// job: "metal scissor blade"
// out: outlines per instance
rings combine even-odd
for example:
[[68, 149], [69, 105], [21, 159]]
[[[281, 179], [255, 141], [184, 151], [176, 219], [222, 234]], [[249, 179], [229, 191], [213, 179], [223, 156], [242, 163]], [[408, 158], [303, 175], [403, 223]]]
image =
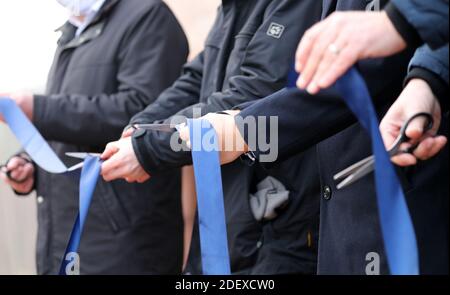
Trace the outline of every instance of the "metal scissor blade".
[[165, 124], [137, 124], [133, 126], [137, 129], [140, 129], [165, 132], [171, 133], [179, 130], [183, 125]]
[[72, 153], [65, 153], [66, 156], [69, 157], [84, 160], [89, 156], [95, 157], [99, 157], [102, 155], [98, 153], [86, 153], [78, 152], [74, 152]]
[[358, 170], [351, 174], [345, 179], [340, 183], [336, 186], [338, 190], [346, 187], [354, 183], [370, 173], [374, 171], [374, 159], [371, 161], [365, 161], [367, 162], [358, 169]]
[[82, 162], [80, 163], [69, 168], [68, 167], [68, 172], [72, 172], [78, 170], [78, 169], [82, 169], [84, 166], [84, 162]]
[[375, 159], [373, 155], [364, 159], [349, 167], [335, 175], [334, 176], [334, 180], [337, 181], [349, 176], [352, 174], [356, 173], [360, 168], [366, 165], [366, 163], [371, 162], [373, 163]]

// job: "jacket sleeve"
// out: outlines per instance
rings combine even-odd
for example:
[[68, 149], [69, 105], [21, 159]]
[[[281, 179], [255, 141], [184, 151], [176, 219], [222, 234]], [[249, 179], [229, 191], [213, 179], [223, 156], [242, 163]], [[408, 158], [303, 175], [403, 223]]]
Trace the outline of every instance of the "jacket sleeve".
[[[299, 40], [305, 31], [313, 24], [315, 20], [320, 19], [321, 5], [320, 1], [302, 1], [300, 5], [298, 1], [284, 1], [278, 2], [274, 1], [275, 4], [268, 8], [260, 25], [246, 47], [245, 54], [239, 69], [239, 74], [228, 78], [224, 83], [224, 91], [214, 93], [203, 103], [198, 103], [183, 110], [176, 115], [190, 117], [204, 115], [208, 113], [230, 109], [239, 104], [263, 98], [283, 88], [287, 83], [288, 73], [293, 63], [293, 58]], [[156, 170], [171, 167], [175, 167], [190, 163], [190, 156], [185, 153], [176, 153], [171, 150], [170, 143], [170, 135], [166, 135], [155, 132], [148, 132], [143, 136], [133, 139], [134, 150], [143, 168], [150, 173]], [[282, 24], [284, 30], [280, 36], [270, 36], [269, 31], [274, 24]], [[237, 39], [235, 44], [242, 41]]]
[[147, 123], [152, 123], [156, 121], [167, 119], [168, 117], [172, 116], [181, 110], [199, 101], [202, 80], [203, 78], [204, 54], [202, 51], [195, 59], [184, 66], [183, 73], [172, 86], [163, 92], [154, 103], [150, 104], [147, 108], [133, 117], [130, 124]]
[[117, 55], [118, 65], [117, 80], [119, 85], [117, 92], [112, 94], [100, 93], [92, 96], [72, 94], [63, 94], [44, 96], [36, 95], [34, 101], [34, 123], [46, 139], [61, 141], [71, 144], [93, 146], [103, 146], [107, 143], [118, 138], [132, 116], [154, 101], [163, 90], [170, 86], [179, 75], [182, 66], [186, 60], [188, 52], [187, 41], [183, 31], [172, 13], [165, 4], [154, 6], [132, 25], [124, 36], [121, 47]]
[[398, 31], [409, 45], [417, 47], [424, 43], [428, 44], [432, 49], [436, 49], [445, 45], [449, 40], [449, 8], [448, 0], [435, 0], [431, 1], [423, 0], [393, 0], [387, 5], [386, 10], [391, 20]]
[[437, 50], [433, 50], [426, 45], [418, 49], [409, 66], [409, 72], [404, 84], [407, 84], [411, 79], [418, 78], [425, 80], [429, 84], [435, 95], [439, 100], [444, 111], [449, 110], [449, 102], [448, 98], [449, 90], [449, 46], [447, 45]]
[[[265, 133], [266, 138], [263, 142], [277, 142], [279, 159], [281, 160], [303, 151], [348, 127], [357, 120], [345, 104], [339, 94], [332, 89], [326, 90], [313, 97], [303, 91], [296, 89], [284, 89], [267, 98], [256, 102], [239, 105], [235, 108], [242, 110], [240, 116], [244, 118], [251, 117], [267, 117], [274, 116], [278, 117], [278, 131], [277, 138], [271, 138], [270, 132]], [[419, 48], [410, 63], [407, 81], [415, 77], [424, 78], [436, 92], [445, 94], [437, 95], [448, 104], [448, 46], [435, 51], [427, 47]], [[396, 89], [386, 85], [379, 87], [371, 87], [372, 83], [368, 83], [376, 107], [381, 110], [392, 103], [401, 91], [400, 87]], [[242, 135], [257, 159], [261, 160], [266, 153], [258, 145], [259, 139], [251, 136], [247, 127], [242, 120], [235, 120]], [[256, 120], [257, 130], [270, 130], [270, 121], [260, 122]], [[393, 68], [392, 70], [383, 72], [385, 80], [391, 80], [386, 72], [398, 76], [400, 70]], [[366, 81], [379, 81], [380, 77], [367, 76]], [[379, 88], [388, 90], [389, 96], [383, 93], [377, 90]], [[401, 84], [401, 80], [395, 79], [389, 84]], [[420, 75], [419, 69], [427, 74], [427, 76]], [[260, 128], [259, 124], [265, 124], [264, 129]], [[388, 68], [384, 64], [382, 68]], [[267, 162], [266, 166], [271, 166]]]
[[[244, 120], [236, 120], [237, 127], [257, 160], [263, 161], [263, 156], [267, 153], [257, 144], [261, 139], [255, 136], [255, 132], [250, 132], [248, 126], [244, 124], [246, 118], [255, 118], [262, 117], [266, 118], [273, 117], [278, 117], [278, 134], [270, 134], [270, 120], [261, 121], [255, 120], [256, 126], [256, 130], [266, 130], [264, 143], [276, 144], [278, 148], [278, 160], [282, 160], [300, 152], [304, 151], [318, 143], [335, 134], [356, 122], [356, 119], [340, 97], [334, 90], [325, 90], [315, 96], [311, 96], [307, 92], [296, 89], [284, 89], [264, 99], [252, 104], [244, 104], [236, 108], [242, 110], [240, 115]], [[271, 138], [271, 135], [275, 135], [275, 138]], [[256, 136], [261, 135], [258, 131]], [[265, 165], [270, 166], [270, 162]]]

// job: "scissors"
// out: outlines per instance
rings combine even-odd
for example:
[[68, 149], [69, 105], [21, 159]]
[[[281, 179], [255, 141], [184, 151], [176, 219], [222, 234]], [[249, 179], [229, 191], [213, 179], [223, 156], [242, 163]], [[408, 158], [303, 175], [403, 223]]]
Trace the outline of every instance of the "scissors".
[[[372, 155], [349, 167], [335, 175], [334, 178], [335, 181], [342, 181], [337, 185], [337, 189], [342, 189], [354, 183], [375, 170], [375, 157], [376, 156]], [[399, 135], [395, 141], [392, 148], [387, 152], [391, 158], [400, 154], [405, 153], [412, 153], [418, 147], [419, 143], [416, 144], [406, 150], [401, 150], [401, 146], [402, 144], [410, 141], [410, 138], [406, 135], [406, 131], [408, 128], [411, 122], [420, 117], [424, 117], [427, 119], [427, 123], [423, 133], [425, 133], [433, 128], [434, 124], [434, 120], [432, 115], [428, 113], [418, 113], [407, 120], [405, 124], [402, 127]]]
[[[135, 129], [136, 130], [141, 129], [145, 130], [158, 131], [170, 133], [171, 133], [176, 131], [181, 132], [179, 131], [188, 125], [186, 123], [182, 123], [180, 124], [136, 124], [131, 127]], [[220, 112], [216, 112], [216, 114], [227, 115], [231, 116], [230, 115], [230, 114], [224, 111], [218, 111]]]
[[[184, 124], [177, 125], [169, 124], [136, 124], [131, 127], [136, 130], [140, 129], [145, 130], [149, 130], [165, 132], [169, 133], [173, 132], [178, 131], [183, 127], [186, 125]], [[69, 152], [65, 154], [68, 157], [83, 160], [83, 161], [88, 157], [101, 157], [100, 153], [73, 152], [72, 152]], [[79, 169], [83, 167], [84, 162], [82, 162], [68, 169], [69, 171], [73, 171]]]
[[137, 130], [138, 129], [148, 130], [165, 132], [170, 133], [177, 131], [179, 131], [184, 127], [187, 125], [185, 123], [177, 125], [173, 124], [137, 124], [133, 125], [133, 128]]
[[[136, 124], [131, 127], [136, 130], [140, 129], [145, 130], [149, 130], [167, 132], [169, 133], [177, 131], [181, 129], [185, 124], [176, 125], [172, 124]], [[84, 160], [88, 157], [99, 157], [102, 155], [98, 153], [75, 152], [69, 152], [65, 154], [67, 157]], [[77, 170], [78, 169], [83, 167], [83, 162], [70, 168], [69, 171]]]
[[[99, 153], [93, 153], [75, 152], [69, 152], [64, 154], [67, 155], [65, 156], [72, 158], [79, 159], [84, 161], [87, 157], [99, 157], [102, 155]], [[82, 168], [84, 164], [84, 162], [82, 162], [78, 164], [69, 168], [68, 171], [71, 172]]]
[[[2, 165], [0, 165], [0, 171], [4, 173], [10, 180], [18, 184], [22, 184], [26, 182], [28, 180], [27, 178], [21, 179], [16, 179], [11, 176], [12, 171], [9, 171], [7, 167], [9, 163], [9, 160], [6, 164]], [[20, 157], [23, 161], [24, 159], [25, 163], [19, 165], [18, 167], [22, 167], [26, 165], [27, 164], [32, 163], [30, 160], [23, 157], [17, 156]]]

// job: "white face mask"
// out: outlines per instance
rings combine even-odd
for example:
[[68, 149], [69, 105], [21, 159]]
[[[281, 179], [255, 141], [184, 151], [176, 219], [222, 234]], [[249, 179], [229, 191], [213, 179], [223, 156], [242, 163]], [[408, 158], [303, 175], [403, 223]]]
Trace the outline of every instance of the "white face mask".
[[98, 1], [96, 0], [57, 0], [60, 4], [70, 11], [72, 15], [78, 16], [87, 14], [92, 6]]

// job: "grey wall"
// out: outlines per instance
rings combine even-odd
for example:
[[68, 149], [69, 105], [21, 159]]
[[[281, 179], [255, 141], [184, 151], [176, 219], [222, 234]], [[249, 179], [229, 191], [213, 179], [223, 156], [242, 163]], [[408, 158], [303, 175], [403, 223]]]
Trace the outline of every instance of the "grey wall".
[[[3, 183], [0, 183], [0, 275], [5, 274], [35, 274], [35, 251], [36, 229], [37, 224], [36, 219], [36, 198], [33, 196], [19, 198], [12, 193], [11, 189]], [[0, 123], [0, 163], [5, 163], [5, 161], [19, 149], [19, 146], [7, 127]]]

